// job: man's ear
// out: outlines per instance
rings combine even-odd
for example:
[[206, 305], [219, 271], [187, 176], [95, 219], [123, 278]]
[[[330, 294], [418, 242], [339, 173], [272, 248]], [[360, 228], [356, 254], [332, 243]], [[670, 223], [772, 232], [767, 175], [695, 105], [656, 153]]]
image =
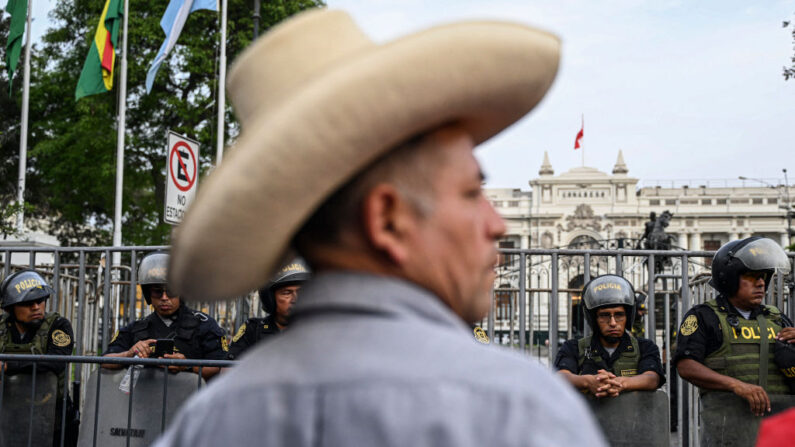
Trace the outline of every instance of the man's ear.
[[379, 252], [385, 254], [394, 264], [403, 265], [407, 260], [410, 252], [408, 244], [415, 228], [417, 216], [411, 206], [394, 186], [383, 182], [372, 188], [363, 200], [361, 213], [363, 227], [369, 245]]

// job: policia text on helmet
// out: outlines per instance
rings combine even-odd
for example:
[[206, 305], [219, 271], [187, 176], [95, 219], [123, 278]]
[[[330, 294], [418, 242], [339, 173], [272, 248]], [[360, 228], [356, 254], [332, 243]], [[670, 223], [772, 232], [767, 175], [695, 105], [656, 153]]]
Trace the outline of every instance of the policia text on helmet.
[[629, 332], [636, 314], [636, 297], [632, 285], [622, 277], [614, 275], [604, 275], [593, 279], [583, 289], [583, 300], [586, 310], [586, 318], [595, 335], [576, 340], [569, 340], [561, 348], [555, 361], [555, 366], [559, 373], [575, 387], [596, 397], [616, 396], [625, 391], [634, 390], [653, 390], [664, 383], [659, 351], [652, 341], [637, 338]]
[[713, 258], [711, 286], [719, 293], [717, 298], [695, 306], [686, 313], [680, 326], [677, 337], [677, 349], [673, 360], [681, 377], [699, 387], [703, 393], [711, 390], [732, 392], [747, 401], [752, 413], [760, 416], [771, 409], [769, 394], [784, 394], [789, 392], [785, 376], [776, 364], [774, 345], [795, 343], [795, 331], [790, 320], [774, 306], [763, 304], [773, 273], [786, 274], [791, 270], [790, 260], [779, 245], [770, 239], [752, 237], [727, 243], [718, 250]]

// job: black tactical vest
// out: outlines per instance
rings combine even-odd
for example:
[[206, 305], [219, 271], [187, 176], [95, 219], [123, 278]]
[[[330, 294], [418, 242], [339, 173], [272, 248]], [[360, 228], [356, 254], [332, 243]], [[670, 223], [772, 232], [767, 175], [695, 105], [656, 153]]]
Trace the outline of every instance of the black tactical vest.
[[202, 321], [198, 315], [204, 315], [180, 305], [177, 318], [170, 326], [166, 326], [155, 312], [142, 319], [135, 322], [131, 329], [133, 336], [133, 344], [145, 339], [173, 339], [176, 352], [183, 354], [186, 358], [199, 359], [203, 357], [198, 331], [199, 326]]

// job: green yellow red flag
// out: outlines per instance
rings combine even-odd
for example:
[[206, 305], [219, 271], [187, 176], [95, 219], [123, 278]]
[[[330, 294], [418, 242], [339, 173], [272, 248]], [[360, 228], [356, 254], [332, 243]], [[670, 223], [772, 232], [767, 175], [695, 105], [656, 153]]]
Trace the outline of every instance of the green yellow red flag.
[[11, 14], [10, 25], [6, 47], [6, 65], [9, 81], [9, 95], [11, 92], [12, 84], [14, 73], [20, 57], [22, 42], [27, 16], [27, 0], [9, 0], [5, 10]]
[[75, 93], [76, 100], [89, 95], [106, 92], [112, 89], [113, 83], [113, 70], [115, 63], [116, 50], [123, 13], [123, 0], [106, 0], [102, 14], [98, 23], [96, 32], [82, 70]]

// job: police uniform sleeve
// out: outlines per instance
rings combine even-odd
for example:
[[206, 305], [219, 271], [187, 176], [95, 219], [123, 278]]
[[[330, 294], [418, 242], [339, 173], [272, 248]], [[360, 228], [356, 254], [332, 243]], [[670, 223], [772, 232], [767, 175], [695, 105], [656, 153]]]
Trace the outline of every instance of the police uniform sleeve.
[[704, 305], [699, 305], [688, 311], [684, 317], [679, 327], [676, 342], [676, 351], [673, 361], [674, 366], [682, 359], [688, 358], [703, 363], [707, 355], [718, 349], [722, 343], [722, 335], [718, 318], [710, 308]]
[[117, 331], [112, 338], [110, 343], [106, 352], [108, 354], [125, 352], [132, 348], [134, 339], [132, 331], [132, 324], [126, 326]]
[[207, 321], [203, 321], [200, 326], [202, 358], [210, 360], [227, 360], [228, 348], [225, 332], [214, 320], [208, 317]]
[[555, 370], [567, 370], [574, 374], [578, 374], [578, 355], [577, 340], [573, 339], [565, 342], [558, 351], [554, 364]]
[[[48, 336], [47, 348], [45, 354], [50, 355], [61, 355], [68, 356], [72, 354], [74, 343], [74, 335], [70, 322], [65, 318], [59, 316], [53, 323], [49, 331]], [[63, 371], [66, 366], [66, 362], [37, 362], [37, 372], [53, 372], [57, 374]], [[11, 374], [22, 373], [28, 373], [32, 372], [33, 362], [9, 362], [5, 372]]]
[[638, 374], [641, 374], [647, 371], [652, 371], [658, 374], [659, 378], [657, 388], [661, 387], [665, 382], [665, 377], [660, 354], [659, 349], [655, 343], [647, 339], [638, 339], [638, 343], [640, 352], [640, 358], [638, 364]]

